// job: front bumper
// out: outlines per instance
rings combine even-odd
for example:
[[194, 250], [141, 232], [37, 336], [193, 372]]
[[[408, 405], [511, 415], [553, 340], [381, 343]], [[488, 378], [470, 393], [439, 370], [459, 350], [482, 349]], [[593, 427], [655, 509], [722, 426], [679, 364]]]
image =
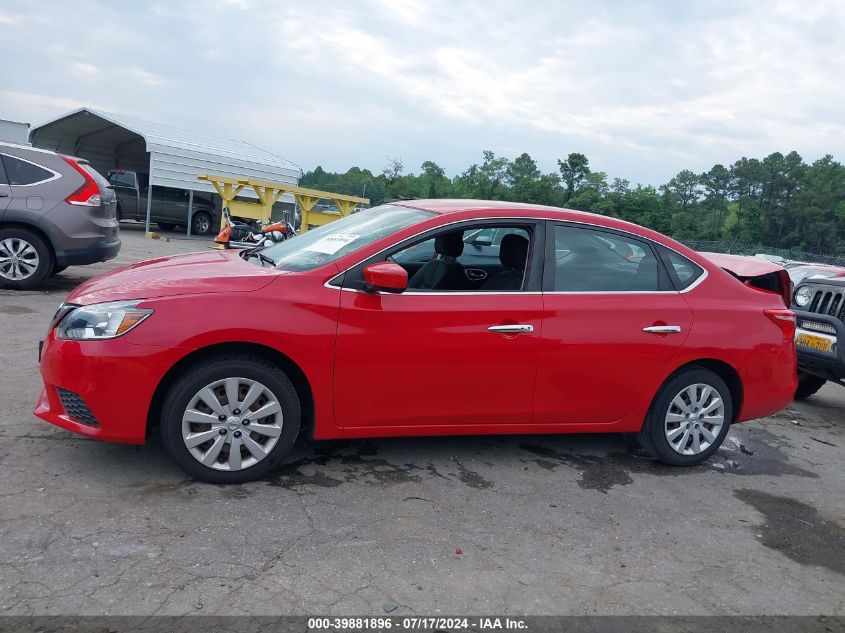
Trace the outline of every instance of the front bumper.
[[[167, 371], [188, 350], [131, 344], [125, 337], [102, 341], [79, 341], [57, 340], [51, 331], [44, 344], [40, 365], [44, 388], [34, 411], [36, 416], [59, 427], [104, 441], [140, 444], [145, 441], [149, 408], [156, 390]], [[83, 414], [86, 408], [91, 417]]]
[[800, 345], [796, 345], [798, 364], [800, 370], [832, 380], [842, 380], [845, 376], [845, 323], [831, 316], [816, 313], [797, 310], [792, 308], [796, 315], [796, 342], [801, 334], [825, 337], [832, 342], [831, 351], [822, 351]]

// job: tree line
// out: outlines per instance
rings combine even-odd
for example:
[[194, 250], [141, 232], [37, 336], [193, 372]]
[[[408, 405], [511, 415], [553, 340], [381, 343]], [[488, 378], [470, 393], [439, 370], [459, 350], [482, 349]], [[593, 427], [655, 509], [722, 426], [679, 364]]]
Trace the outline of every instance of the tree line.
[[808, 165], [795, 150], [784, 155], [777, 151], [762, 159], [743, 157], [727, 167], [718, 163], [703, 174], [684, 169], [662, 186], [636, 185], [621, 177], [610, 180], [605, 172], [591, 170], [587, 156], [573, 152], [558, 160], [558, 171], [544, 174], [530, 154], [524, 153], [512, 160], [484, 151], [482, 160], [451, 179], [435, 161], [423, 161], [419, 173], [406, 173], [401, 159], [389, 159], [389, 164], [378, 174], [355, 166], [344, 173], [326, 172], [319, 166], [303, 175], [300, 186], [370, 198], [373, 205], [396, 199], [423, 198], [468, 198], [516, 201], [563, 207], [608, 215], [635, 222], [682, 240], [704, 239], [725, 240], [781, 248], [792, 248], [826, 254], [845, 253], [845, 167], [828, 154]]

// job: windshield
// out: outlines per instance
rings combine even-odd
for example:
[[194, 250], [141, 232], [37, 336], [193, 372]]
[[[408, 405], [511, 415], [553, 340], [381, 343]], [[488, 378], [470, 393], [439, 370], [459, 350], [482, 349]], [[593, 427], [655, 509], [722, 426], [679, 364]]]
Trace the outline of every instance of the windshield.
[[431, 213], [417, 209], [400, 206], [383, 205], [356, 213], [309, 231], [292, 239], [270, 246], [260, 251], [262, 257], [270, 258], [277, 269], [291, 271], [306, 271], [324, 265], [370, 244], [381, 238], [431, 217]]

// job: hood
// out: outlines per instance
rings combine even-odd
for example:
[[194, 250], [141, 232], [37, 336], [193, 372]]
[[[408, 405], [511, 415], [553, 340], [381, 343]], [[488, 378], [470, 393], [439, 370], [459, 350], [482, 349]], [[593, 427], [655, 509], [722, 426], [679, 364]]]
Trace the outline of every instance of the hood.
[[746, 285], [757, 289], [778, 294], [784, 302], [787, 307], [790, 305], [792, 292], [792, 283], [786, 270], [779, 264], [769, 260], [757, 257], [705, 252], [701, 252], [700, 254], [741, 281]]
[[279, 275], [278, 271], [251, 264], [240, 258], [235, 250], [211, 250], [149, 260], [125, 266], [89, 280], [78, 287], [69, 296], [66, 302], [84, 305], [109, 301], [154, 298], [192, 294], [223, 292], [250, 292], [264, 287]]

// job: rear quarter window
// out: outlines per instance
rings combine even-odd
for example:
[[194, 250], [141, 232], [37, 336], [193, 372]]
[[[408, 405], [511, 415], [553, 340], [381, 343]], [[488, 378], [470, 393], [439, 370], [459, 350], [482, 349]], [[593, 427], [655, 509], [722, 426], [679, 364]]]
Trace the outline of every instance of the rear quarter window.
[[56, 173], [31, 162], [12, 156], [4, 154], [0, 154], [6, 174], [9, 185], [18, 186], [27, 186], [50, 180], [56, 177]]
[[672, 281], [677, 290], [684, 290], [690, 286], [704, 274], [704, 269], [685, 257], [661, 245], [657, 245], [658, 250], [665, 261]]

